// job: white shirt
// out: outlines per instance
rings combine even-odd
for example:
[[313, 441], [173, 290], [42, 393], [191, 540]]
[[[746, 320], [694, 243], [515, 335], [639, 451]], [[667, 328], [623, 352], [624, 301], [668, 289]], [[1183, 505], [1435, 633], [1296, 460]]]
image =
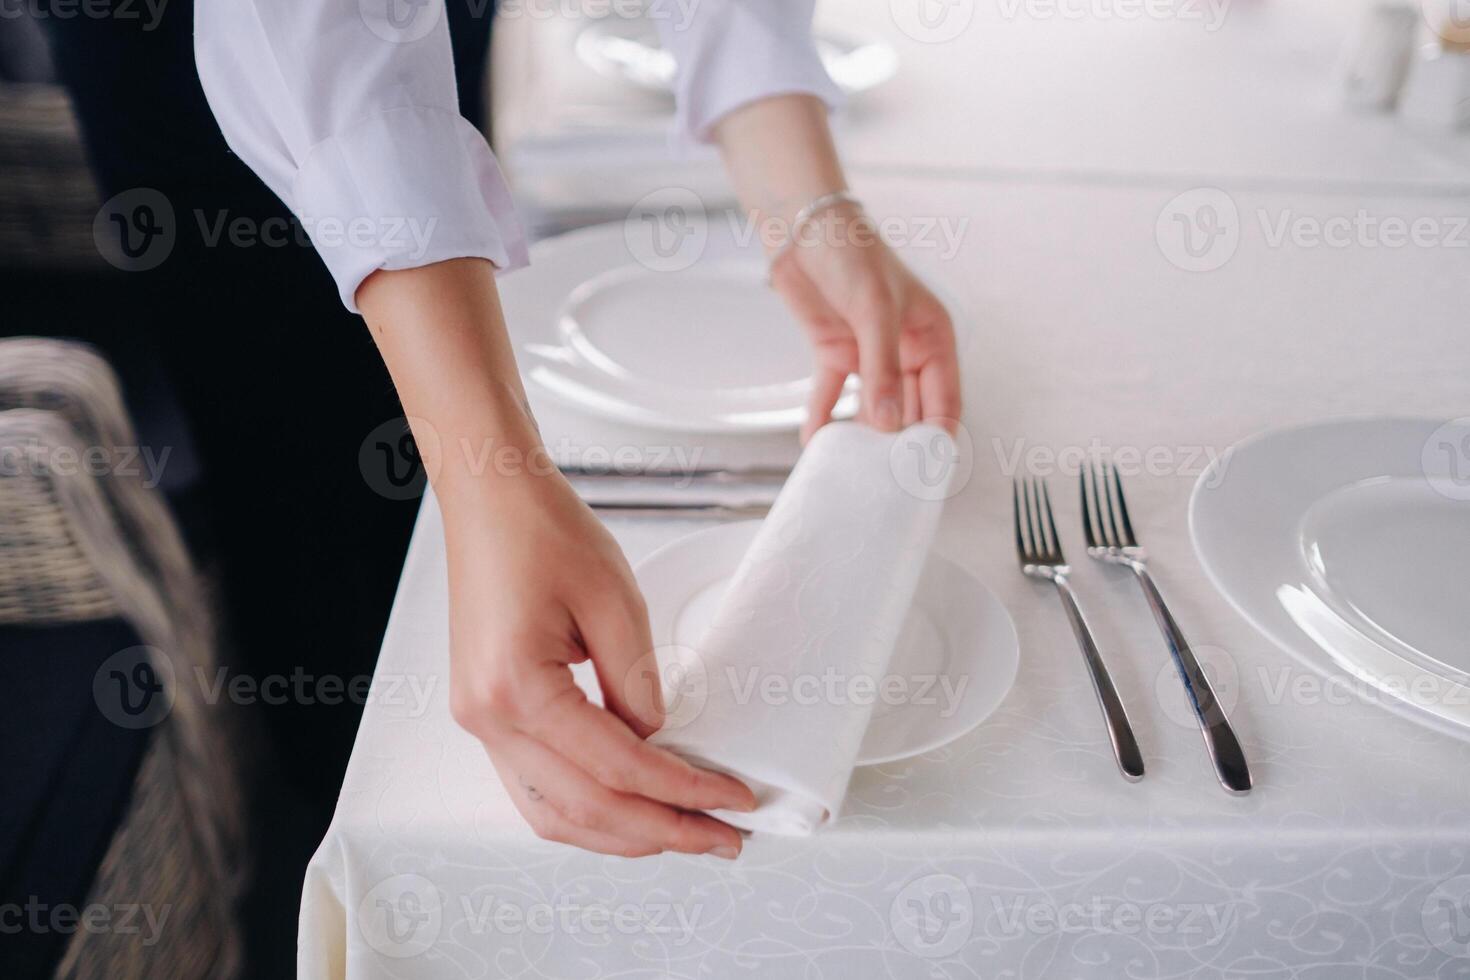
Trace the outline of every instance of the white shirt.
[[[485, 257], [503, 272], [528, 263], [525, 237], [494, 156], [478, 130], [459, 115], [444, 0], [196, 0], [195, 51], [203, 88], [229, 145], [298, 216], [335, 279], [345, 306], [354, 311], [357, 286], [376, 269], [406, 269], [457, 257]], [[650, 13], [676, 63], [676, 135], [687, 141], [706, 141], [719, 117], [744, 104], [779, 93], [811, 93], [834, 105], [838, 96], [815, 51], [810, 29], [814, 0], [654, 0]]]

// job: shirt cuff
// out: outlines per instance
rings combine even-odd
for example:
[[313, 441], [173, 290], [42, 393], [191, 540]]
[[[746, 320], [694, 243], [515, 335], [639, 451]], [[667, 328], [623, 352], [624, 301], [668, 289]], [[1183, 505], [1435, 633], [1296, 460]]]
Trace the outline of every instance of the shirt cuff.
[[674, 143], [684, 148], [713, 141], [712, 131], [721, 118], [736, 109], [764, 98], [788, 94], [811, 94], [821, 99], [830, 110], [841, 106], [843, 95], [824, 70], [809, 29], [795, 30], [780, 21], [789, 20], [789, 14], [773, 15], [765, 3], [743, 0], [721, 6], [710, 19], [681, 31], [664, 24], [664, 44], [672, 50], [679, 67], [676, 84], [677, 107], [675, 119]]
[[378, 269], [410, 269], [453, 258], [476, 257], [490, 260], [500, 273], [528, 264], [526, 240], [504, 179], [484, 137], [455, 111], [411, 105], [378, 113], [312, 147], [293, 184], [292, 207], [336, 281], [344, 306], [356, 313], [355, 294], [362, 281]]

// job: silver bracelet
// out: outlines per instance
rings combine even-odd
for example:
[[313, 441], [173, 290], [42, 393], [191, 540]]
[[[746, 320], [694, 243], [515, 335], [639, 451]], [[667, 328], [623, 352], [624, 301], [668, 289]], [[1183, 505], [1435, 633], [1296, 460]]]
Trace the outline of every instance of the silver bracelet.
[[770, 260], [772, 265], [794, 245], [805, 226], [822, 213], [839, 206], [850, 205], [862, 210], [862, 203], [849, 190], [840, 190], [818, 196], [799, 209], [792, 220], [790, 230], [785, 242], [775, 251]]

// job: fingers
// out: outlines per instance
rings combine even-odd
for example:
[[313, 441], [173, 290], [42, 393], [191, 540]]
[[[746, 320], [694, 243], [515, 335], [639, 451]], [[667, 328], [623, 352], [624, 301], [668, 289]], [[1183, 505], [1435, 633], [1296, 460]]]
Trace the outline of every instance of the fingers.
[[899, 338], [898, 321], [894, 304], [885, 290], [874, 290], [872, 295], [862, 302], [852, 324], [859, 350], [859, 372], [862, 382], [862, 416], [867, 423], [883, 431], [895, 431], [901, 426], [903, 419], [903, 393], [899, 360]]
[[922, 418], [939, 423], [953, 434], [962, 410], [961, 386], [958, 359], [952, 323], [946, 310], [933, 296], [926, 296], [924, 306], [929, 307], [924, 313], [929, 319], [923, 329], [927, 354], [917, 373], [918, 398]]
[[[610, 790], [642, 796], [681, 808], [693, 810], [726, 809], [746, 812], [755, 808], [756, 798], [750, 789], [733, 777], [696, 767], [668, 751], [642, 740], [618, 719], [587, 701], [583, 693], [568, 679], [571, 688], [528, 721], [521, 730], [537, 738], [554, 751], [574, 761], [589, 776]], [[594, 648], [594, 661], [600, 655]]]
[[658, 666], [654, 657], [647, 608], [635, 585], [630, 582], [621, 590], [608, 589], [591, 611], [577, 618], [585, 649], [596, 654], [592, 658], [606, 707], [630, 727], [638, 737], [646, 738], [664, 724], [664, 706]]
[[808, 400], [807, 417], [802, 427], [800, 438], [803, 446], [816, 431], [831, 420], [831, 414], [842, 392], [848, 376], [847, 372], [824, 366], [819, 366], [814, 374], [812, 390]]
[[540, 837], [562, 841], [605, 853], [642, 856], [666, 850], [692, 854], [710, 854], [730, 859], [737, 857], [743, 844], [738, 831], [706, 815], [686, 812], [638, 796], [617, 792], [591, 778], [580, 767], [529, 737], [516, 735], [496, 748], [492, 758], [517, 807]]

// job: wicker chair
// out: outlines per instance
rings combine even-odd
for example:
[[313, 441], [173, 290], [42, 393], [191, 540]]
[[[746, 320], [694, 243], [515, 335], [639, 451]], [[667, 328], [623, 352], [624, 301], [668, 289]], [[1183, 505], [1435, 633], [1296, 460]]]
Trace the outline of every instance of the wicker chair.
[[167, 941], [147, 944], [139, 934], [77, 931], [67, 944], [56, 976], [72, 978], [232, 977], [239, 972], [240, 954], [234, 904], [240, 886], [241, 836], [233, 760], [225, 751], [217, 717], [206, 713], [199, 685], [184, 682], [212, 663], [207, 614], [179, 536], [159, 496], [127, 473], [96, 473], [82, 461], [135, 443], [110, 371], [99, 358], [79, 346], [42, 341], [0, 341], [0, 406], [41, 405], [0, 410], [0, 624], [27, 625], [76, 623], [109, 618], [125, 619], [158, 659], [159, 676], [174, 678], [171, 711], [154, 727], [123, 816], [85, 900], [110, 907], [147, 902], [172, 912]]

